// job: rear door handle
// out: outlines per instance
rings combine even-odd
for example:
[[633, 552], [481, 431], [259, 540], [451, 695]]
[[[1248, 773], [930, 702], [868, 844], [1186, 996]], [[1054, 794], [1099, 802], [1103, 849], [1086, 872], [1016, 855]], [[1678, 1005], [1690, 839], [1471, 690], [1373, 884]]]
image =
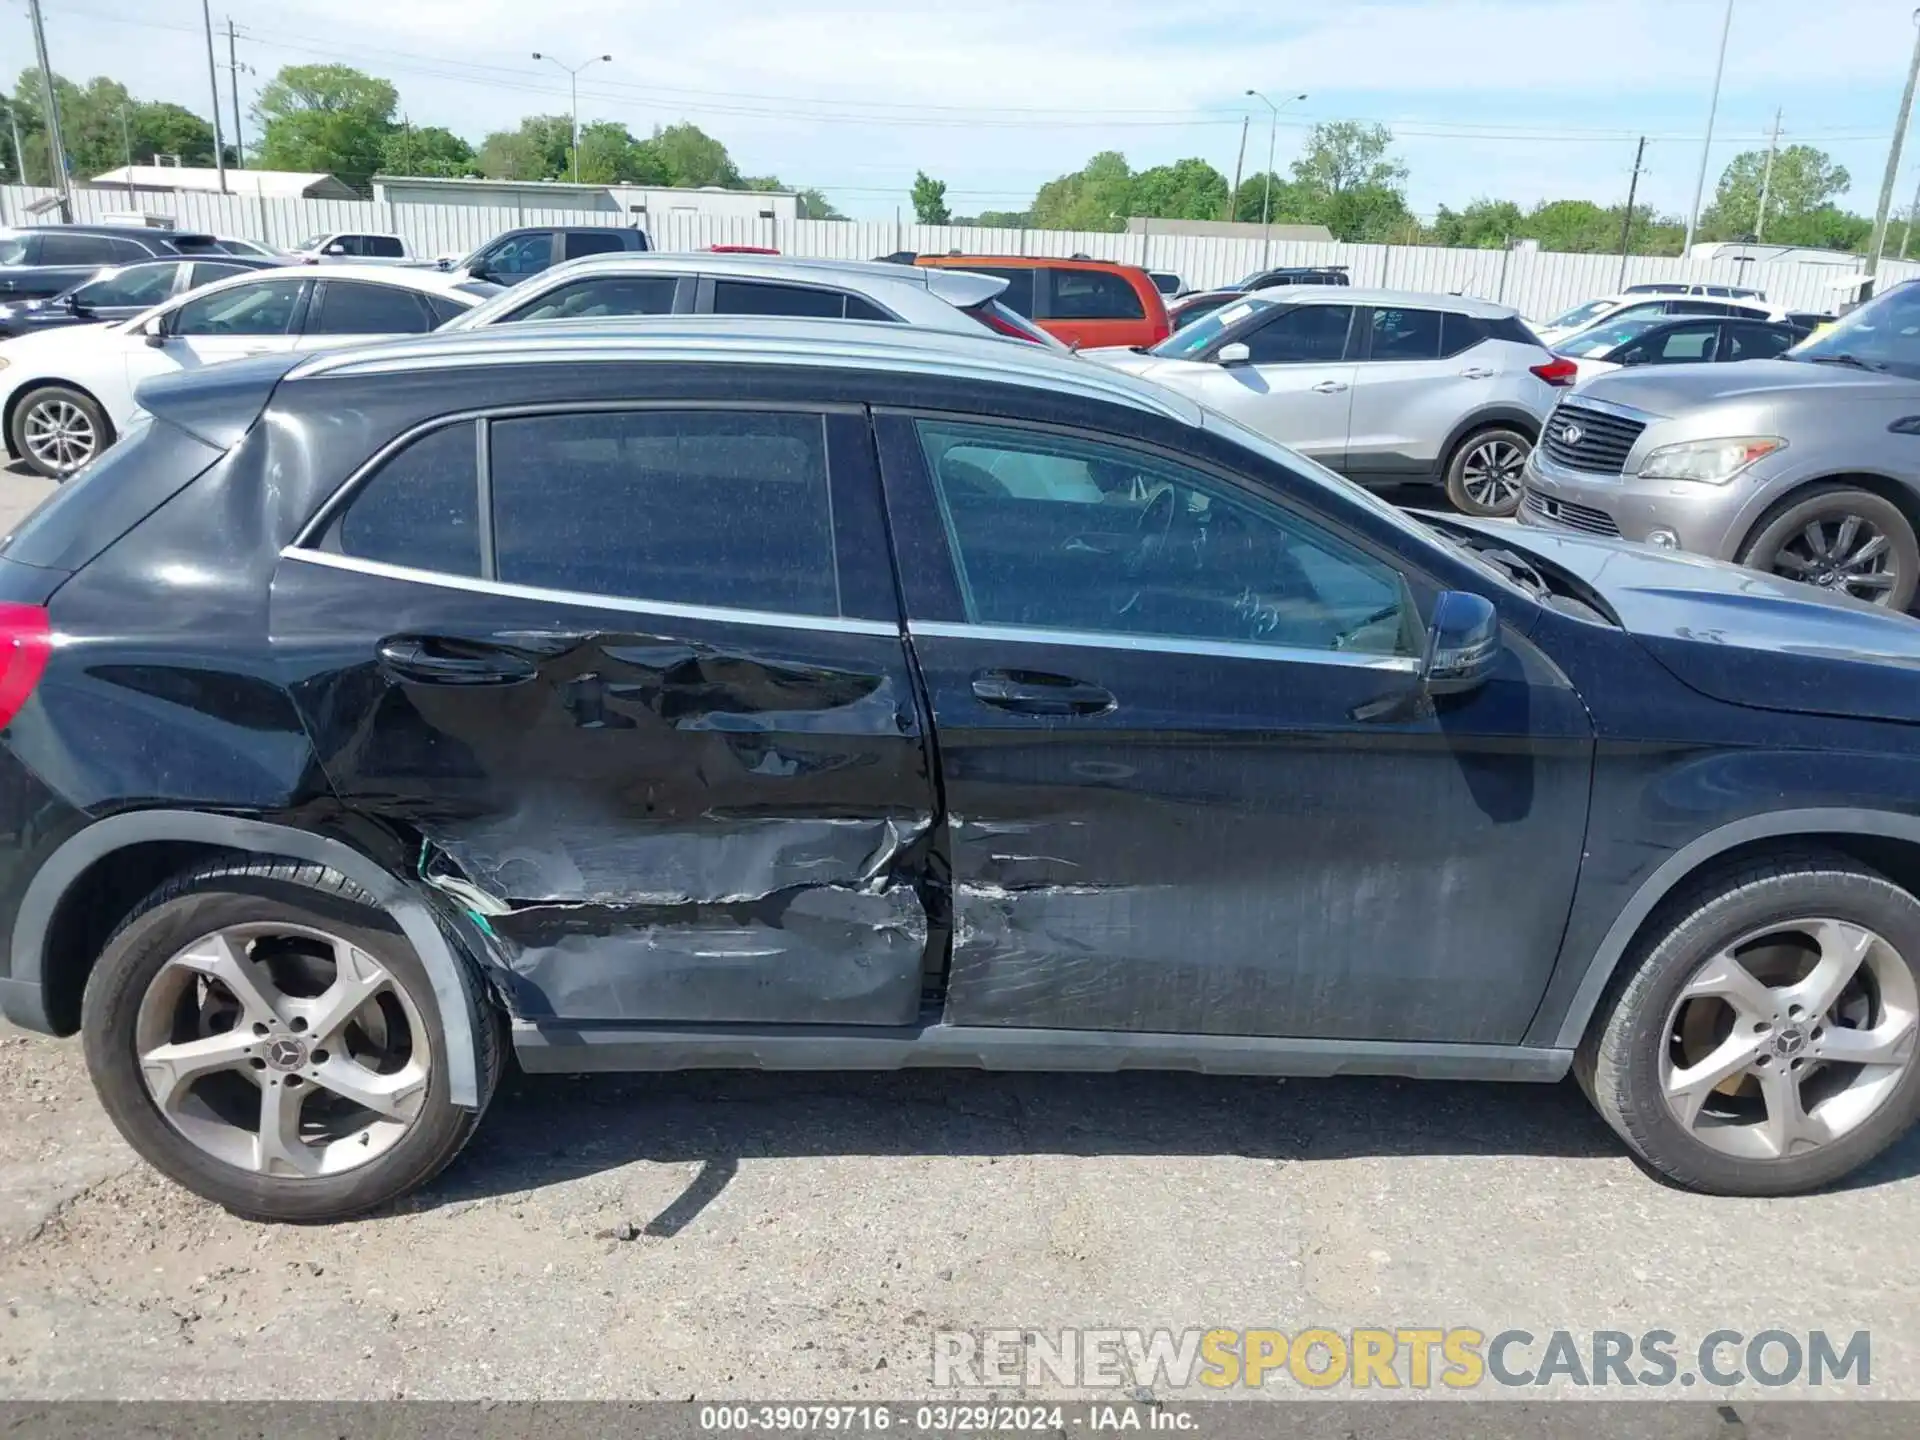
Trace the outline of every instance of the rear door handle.
[[1346, 382], [1334, 380], [1325, 380], [1314, 385], [1310, 388], [1317, 393], [1329, 394], [1342, 392], [1350, 388]]
[[1458, 372], [1463, 378], [1478, 379], [1492, 378], [1494, 371], [1490, 369], [1482, 367], [1469, 367]]
[[1108, 713], [1117, 707], [1111, 692], [1100, 686], [1066, 677], [1041, 672], [988, 670], [975, 673], [971, 685], [972, 693], [984, 703], [1010, 712], [1042, 716], [1092, 716]]
[[426, 636], [400, 636], [387, 639], [376, 650], [383, 669], [395, 677], [417, 683], [456, 686], [492, 686], [516, 684], [533, 679], [538, 672], [535, 662], [522, 654], [482, 642]]

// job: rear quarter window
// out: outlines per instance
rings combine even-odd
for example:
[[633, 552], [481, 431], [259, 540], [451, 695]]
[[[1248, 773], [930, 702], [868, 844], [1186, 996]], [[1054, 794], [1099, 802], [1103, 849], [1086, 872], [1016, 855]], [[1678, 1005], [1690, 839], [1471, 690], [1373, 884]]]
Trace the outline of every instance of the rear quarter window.
[[1141, 298], [1128, 279], [1114, 272], [1070, 269], [1055, 269], [1048, 272], [1051, 284], [1048, 318], [1062, 320], [1142, 320], [1146, 313]]
[[446, 426], [422, 435], [391, 456], [357, 489], [330, 528], [322, 547], [337, 553], [386, 564], [468, 577], [481, 575], [476, 426], [469, 422]]

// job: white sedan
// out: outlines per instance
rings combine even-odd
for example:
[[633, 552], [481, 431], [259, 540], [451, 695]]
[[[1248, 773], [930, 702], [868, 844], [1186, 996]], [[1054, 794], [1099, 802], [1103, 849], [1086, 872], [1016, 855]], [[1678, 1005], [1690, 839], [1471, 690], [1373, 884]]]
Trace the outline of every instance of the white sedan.
[[133, 395], [139, 384], [155, 376], [265, 353], [327, 348], [433, 330], [498, 292], [498, 287], [429, 270], [320, 267], [258, 271], [200, 288], [119, 324], [65, 327], [0, 342], [0, 408], [8, 454], [45, 476], [64, 479], [104, 450], [140, 413]]

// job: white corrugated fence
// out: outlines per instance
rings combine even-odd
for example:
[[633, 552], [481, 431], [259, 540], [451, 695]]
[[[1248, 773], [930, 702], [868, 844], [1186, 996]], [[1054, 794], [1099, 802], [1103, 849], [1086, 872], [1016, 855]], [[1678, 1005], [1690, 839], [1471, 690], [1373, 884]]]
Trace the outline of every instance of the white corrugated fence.
[[[1792, 310], [1829, 311], [1848, 295], [1833, 283], [1854, 272], [1852, 265], [1766, 264], [1655, 257], [1604, 255], [1279, 241], [1191, 236], [934, 226], [886, 222], [752, 220], [673, 211], [647, 219], [647, 230], [660, 250], [688, 250], [719, 244], [769, 246], [791, 255], [866, 259], [906, 249], [924, 253], [1087, 255], [1176, 272], [1197, 288], [1227, 283], [1263, 265], [1344, 265], [1356, 285], [1468, 294], [1514, 306], [1527, 316], [1544, 320], [1583, 300], [1613, 291], [1623, 283], [1679, 280], [1740, 285], [1764, 290], [1773, 303]], [[467, 254], [504, 229], [537, 224], [620, 225], [634, 218], [611, 212], [506, 205], [494, 207], [269, 198], [182, 192], [160, 195], [92, 188], [75, 192], [76, 220], [91, 221], [128, 209], [170, 215], [178, 227], [290, 246], [319, 231], [359, 229], [400, 234], [417, 255]], [[35, 223], [28, 206], [52, 198], [51, 189], [0, 186], [0, 224]], [[1920, 263], [1886, 261], [1882, 284], [1920, 276]]]

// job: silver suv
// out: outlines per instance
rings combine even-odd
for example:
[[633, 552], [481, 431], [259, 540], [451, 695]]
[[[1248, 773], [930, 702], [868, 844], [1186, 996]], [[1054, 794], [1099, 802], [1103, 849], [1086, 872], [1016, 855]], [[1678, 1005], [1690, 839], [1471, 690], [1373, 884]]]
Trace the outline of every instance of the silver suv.
[[1543, 348], [1511, 308], [1455, 295], [1349, 288], [1291, 286], [1254, 292], [1190, 324], [1148, 351], [1103, 348], [1082, 354], [1165, 385], [1363, 484], [1444, 483], [1452, 503], [1472, 516], [1510, 516], [1520, 503], [1522, 468], [1560, 387], [1572, 385], [1577, 366]]
[[1624, 370], [1595, 377], [1560, 402], [1527, 466], [1522, 523], [1637, 541], [1739, 563], [1897, 609], [1913, 605], [1920, 572], [1920, 282], [1889, 290], [1778, 359]]

